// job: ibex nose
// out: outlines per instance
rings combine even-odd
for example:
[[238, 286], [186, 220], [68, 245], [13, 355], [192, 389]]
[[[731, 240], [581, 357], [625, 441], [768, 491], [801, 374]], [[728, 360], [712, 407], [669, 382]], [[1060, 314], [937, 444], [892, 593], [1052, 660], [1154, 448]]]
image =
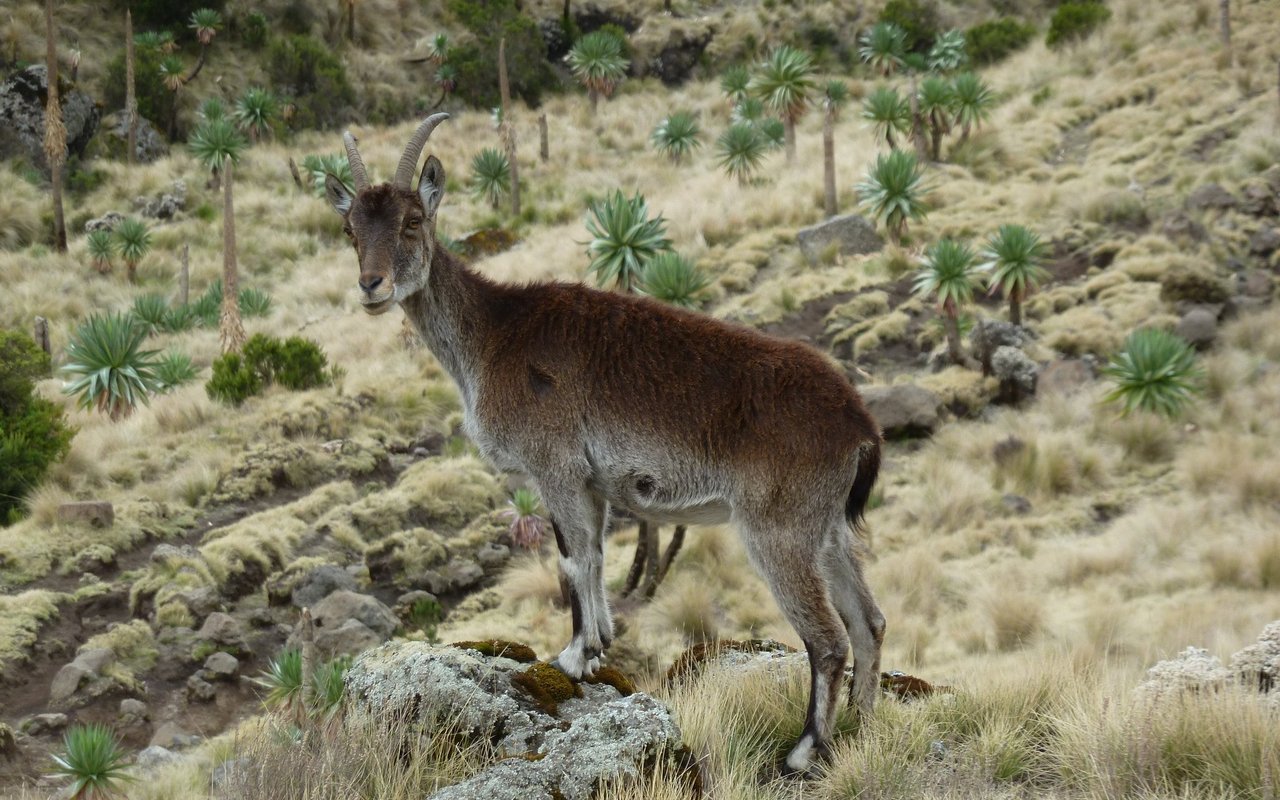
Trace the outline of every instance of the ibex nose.
[[381, 276], [375, 276], [368, 279], [361, 277], [358, 281], [359, 287], [366, 293], [371, 293], [382, 283], [383, 279]]

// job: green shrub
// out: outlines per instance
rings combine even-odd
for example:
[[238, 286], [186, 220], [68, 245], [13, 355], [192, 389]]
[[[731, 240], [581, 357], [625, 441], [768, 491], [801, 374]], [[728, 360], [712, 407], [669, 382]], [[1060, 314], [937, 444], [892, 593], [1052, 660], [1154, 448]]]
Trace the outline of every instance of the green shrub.
[[473, 39], [462, 45], [449, 47], [446, 61], [457, 69], [456, 96], [471, 106], [488, 108], [498, 105], [500, 99], [497, 66], [498, 41], [505, 36], [506, 42], [505, 54], [509, 75], [511, 93], [535, 107], [543, 93], [558, 87], [559, 81], [547, 60], [545, 44], [536, 22], [519, 11], [514, 0], [488, 0], [482, 3], [471, 0], [447, 0], [446, 7], [473, 35]]
[[50, 359], [26, 334], [0, 330], [0, 525], [10, 524], [20, 517], [22, 500], [39, 482], [50, 466], [66, 454], [75, 429], [66, 425], [61, 408], [35, 395], [35, 380], [50, 374]]
[[240, 34], [242, 43], [251, 50], [259, 50], [266, 44], [268, 37], [268, 22], [266, 16], [257, 10], [248, 14], [241, 23]]
[[211, 398], [229, 405], [238, 406], [250, 397], [259, 394], [263, 388], [262, 380], [238, 353], [229, 353], [215, 360], [212, 366], [212, 377], [206, 384], [206, 392]]
[[1011, 17], [1003, 17], [998, 19], [982, 23], [966, 30], [967, 49], [970, 60], [976, 67], [997, 62], [1027, 45], [1036, 33], [1036, 26]]
[[1141, 329], [1128, 337], [1123, 351], [1114, 357], [1102, 373], [1114, 384], [1105, 401], [1121, 405], [1125, 415], [1139, 409], [1175, 418], [1200, 390], [1203, 372], [1196, 363], [1194, 349], [1178, 336], [1160, 329]]
[[355, 102], [355, 93], [348, 81], [342, 61], [320, 41], [308, 35], [295, 35], [274, 40], [269, 47], [266, 59], [266, 69], [269, 80], [278, 95], [292, 98], [296, 107], [292, 125], [301, 128], [331, 128], [343, 122]]
[[169, 316], [169, 310], [167, 300], [159, 294], [147, 294], [135, 298], [131, 312], [134, 317], [145, 326], [149, 334], [159, 330], [164, 330]]
[[263, 334], [255, 334], [244, 346], [241, 353], [229, 353], [214, 361], [212, 378], [205, 384], [209, 397], [231, 405], [239, 405], [249, 397], [259, 394], [270, 384], [277, 383], [291, 390], [303, 390], [331, 384], [334, 372], [328, 368], [327, 358], [317, 343], [300, 337], [291, 337], [283, 341]]
[[119, 740], [111, 729], [101, 724], [79, 724], [68, 729], [64, 735], [62, 753], [52, 755], [57, 773], [72, 778], [70, 798], [94, 800], [123, 796], [123, 784], [132, 778], [127, 772], [128, 757]]
[[905, 44], [909, 52], [927, 53], [941, 29], [941, 25], [937, 4], [931, 0], [888, 0], [879, 17], [879, 22], [891, 22], [899, 26], [906, 34]]
[[184, 32], [191, 15], [198, 10], [206, 8], [221, 12], [225, 6], [225, 0], [115, 0], [113, 4], [120, 12], [121, 19], [126, 8], [131, 9], [135, 31], [151, 28], [160, 29], [169, 29]]
[[1054, 47], [1087, 38], [1095, 29], [1107, 21], [1111, 15], [1110, 10], [1097, 0], [1064, 2], [1059, 5], [1052, 16], [1046, 38], [1046, 45]]
[[[159, 129], [172, 116], [176, 95], [165, 86], [161, 66], [164, 56], [158, 49], [139, 45], [135, 50], [135, 94], [139, 115], [155, 124]], [[123, 46], [116, 57], [108, 62], [101, 86], [104, 103], [108, 110], [122, 110], [125, 105], [125, 82], [126, 70]]]

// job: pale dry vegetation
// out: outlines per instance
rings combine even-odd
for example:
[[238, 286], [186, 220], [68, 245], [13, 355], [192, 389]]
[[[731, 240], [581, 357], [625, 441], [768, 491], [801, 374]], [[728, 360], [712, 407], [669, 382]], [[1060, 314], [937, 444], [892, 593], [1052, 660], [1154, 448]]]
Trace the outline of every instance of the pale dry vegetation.
[[[1225, 658], [1280, 614], [1280, 420], [1280, 312], [1269, 310], [1225, 325], [1216, 349], [1204, 355], [1205, 393], [1181, 421], [1118, 415], [1101, 402], [1101, 386], [948, 422], [931, 441], [889, 449], [871, 522], [870, 580], [890, 622], [883, 662], [956, 689], [912, 704], [884, 702], [855, 738], [849, 714], [826, 777], [807, 786], [816, 797], [1261, 797], [1280, 780], [1276, 713], [1235, 692], [1140, 699], [1132, 692], [1146, 666], [1193, 643]], [[1003, 99], [985, 128], [932, 172], [931, 214], [901, 249], [809, 267], [794, 248], [794, 230], [822, 218], [821, 114], [801, 118], [795, 167], [771, 153], [758, 180], [742, 188], [723, 176], [705, 151], [679, 168], [650, 149], [649, 132], [672, 108], [695, 108], [706, 132], [725, 126], [730, 112], [713, 80], [669, 90], [650, 79], [630, 82], [591, 119], [585, 97], [571, 93], [514, 112], [527, 213], [515, 221], [465, 191], [466, 164], [497, 137], [487, 111], [459, 112], [431, 141], [450, 175], [440, 231], [453, 238], [499, 223], [516, 229], [520, 243], [477, 266], [499, 280], [583, 279], [586, 205], [613, 189], [642, 192], [677, 248], [714, 276], [709, 312], [758, 324], [779, 320], [815, 298], [862, 289], [905, 274], [925, 243], [946, 235], [980, 239], [1005, 222], [1022, 221], [1051, 238], [1103, 243], [1115, 260], [1031, 297], [1025, 309], [1041, 355], [1111, 354], [1134, 326], [1175, 324], [1159, 293], [1165, 274], [1221, 263], [1221, 243], [1246, 235], [1211, 217], [1206, 241], [1175, 243], [1137, 224], [1178, 208], [1189, 189], [1212, 179], [1232, 187], [1280, 160], [1269, 51], [1280, 32], [1271, 5], [1251, 2], [1234, 8], [1238, 68], [1220, 67], [1214, 31], [1195, 24], [1206, 3], [1115, 0], [1113, 21], [1090, 40], [1056, 53], [1036, 42], [983, 74]], [[29, 500], [30, 518], [1, 531], [0, 607], [0, 664], [25, 649], [66, 596], [19, 586], [72, 565], [90, 543], [121, 553], [190, 527], [254, 444], [297, 445], [305, 454], [288, 478], [301, 497], [243, 518], [197, 543], [201, 558], [152, 564], [135, 584], [168, 625], [187, 622], [185, 605], [166, 603], [181, 590], [222, 583], [252, 563], [269, 572], [294, 562], [303, 541], [357, 557], [374, 536], [399, 534], [409, 562], [432, 541], [409, 517], [412, 504], [459, 528], [501, 500], [501, 481], [452, 438], [453, 452], [411, 466], [393, 486], [367, 486], [370, 469], [326, 456], [325, 443], [349, 439], [362, 458], [431, 434], [451, 438], [461, 417], [457, 392], [427, 352], [403, 347], [399, 313], [371, 320], [356, 307], [355, 260], [324, 200], [294, 189], [285, 160], [341, 149], [336, 135], [309, 133], [252, 147], [236, 174], [242, 283], [273, 295], [270, 315], [245, 321], [248, 331], [312, 337], [346, 373], [337, 386], [294, 394], [275, 389], [235, 410], [210, 400], [199, 383], [160, 397], [122, 423], [70, 408], [55, 379], [40, 384], [79, 428], [70, 453]], [[665, 686], [664, 670], [687, 645], [712, 638], [772, 638], [800, 648], [730, 528], [696, 528], [651, 604], [624, 607], [611, 659], [671, 705], [692, 749], [705, 758], [713, 798], [791, 798], [799, 786], [761, 780], [803, 720], [807, 669], [799, 660], [744, 675], [714, 666], [687, 685]], [[133, 169], [104, 161], [105, 182], [69, 205], [70, 253], [5, 249], [39, 226], [45, 195], [6, 171], [0, 201], [0, 324], [26, 330], [37, 313], [50, 319], [56, 354], [79, 319], [95, 309], [125, 309], [140, 291], [173, 295], [179, 250], [190, 244], [193, 296], [221, 275], [220, 202], [199, 165], [179, 148], [171, 158]], [[440, 776], [460, 776], [470, 763], [427, 742], [412, 775], [398, 774], [380, 739], [354, 737], [328, 749], [289, 752], [277, 733], [262, 727], [211, 744], [193, 763], [138, 785], [136, 797], [203, 796], [211, 766], [245, 751], [296, 777], [322, 761], [336, 775], [363, 759], [379, 797], [405, 798]], [[522, 641], [549, 658], [568, 640], [571, 614], [561, 605], [553, 546], [514, 558], [497, 585], [462, 603], [438, 630], [443, 641], [492, 637]], [[81, 233], [83, 221], [165, 190], [178, 177], [188, 184], [188, 213], [157, 227], [136, 288], [92, 272]], [[858, 355], [910, 335], [921, 305], [891, 308], [884, 292], [870, 292], [833, 309], [826, 322]], [[836, 126], [836, 168], [843, 210], [853, 209], [852, 185], [878, 151], [864, 123], [848, 112]], [[952, 368], [922, 379], [955, 409], [983, 409], [996, 388], [975, 372]], [[387, 176], [411, 128], [354, 127], [374, 181]], [[58, 503], [91, 497], [115, 502], [117, 525], [104, 531], [57, 522]], [[190, 353], [205, 379], [220, 348], [215, 331], [199, 329], [152, 340]], [[360, 35], [372, 47], [409, 50], [429, 24], [414, 16], [403, 27], [373, 21]], [[764, 38], [792, 3], [735, 14], [717, 5], [726, 26]], [[656, 773], [646, 784], [606, 786], [609, 799], [685, 797], [683, 784]], [[615, 590], [625, 578], [636, 533], [622, 529], [606, 548], [606, 582]], [[1204, 135], [1225, 127], [1232, 134], [1208, 163], [1186, 155]], [[362, 54], [353, 61], [353, 81], [384, 77], [387, 63]], [[537, 160], [537, 112], [550, 121], [552, 160]], [[40, 21], [21, 10], [2, 32], [28, 37]], [[281, 487], [240, 489], [230, 502], [246, 505]], [[853, 80], [855, 97], [873, 83]]]

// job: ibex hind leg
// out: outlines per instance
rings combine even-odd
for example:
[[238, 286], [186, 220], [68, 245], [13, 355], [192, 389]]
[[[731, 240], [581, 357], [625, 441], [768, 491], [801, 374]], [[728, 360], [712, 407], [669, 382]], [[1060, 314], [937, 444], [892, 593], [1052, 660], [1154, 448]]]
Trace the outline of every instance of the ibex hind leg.
[[821, 535], [817, 530], [802, 531], [743, 525], [743, 533], [752, 560], [767, 582], [782, 612], [805, 644], [810, 664], [811, 683], [809, 704], [803, 733], [784, 761], [783, 770], [787, 773], [807, 773], [828, 754], [849, 645], [846, 629], [832, 602], [826, 579], [818, 563]]
[[854, 678], [849, 697], [850, 703], [856, 706], [864, 719], [871, 713], [878, 691], [881, 649], [885, 630], [885, 618], [876, 603], [865, 578], [852, 533], [842, 520], [830, 530], [824, 549], [823, 565], [834, 603], [846, 627], [852, 647], [854, 660]]
[[560, 555], [560, 568], [568, 587], [568, 599], [572, 615], [573, 637], [554, 662], [565, 673], [576, 679], [594, 674], [601, 655], [610, 643], [613, 635], [613, 625], [605, 594], [603, 572], [603, 531], [607, 523], [608, 507], [605, 502], [584, 491], [572, 492], [558, 491], [542, 485], [543, 499], [551, 513], [553, 529]]

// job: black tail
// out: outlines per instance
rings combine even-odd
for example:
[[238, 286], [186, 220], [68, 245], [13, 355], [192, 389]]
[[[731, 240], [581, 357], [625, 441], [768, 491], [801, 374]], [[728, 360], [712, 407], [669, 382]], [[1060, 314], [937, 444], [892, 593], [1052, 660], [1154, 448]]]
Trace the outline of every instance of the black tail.
[[860, 453], [856, 475], [846, 505], [846, 518], [855, 531], [862, 532], [865, 519], [865, 511], [879, 472], [881, 457], [881, 444], [878, 436], [870, 445], [863, 448]]

